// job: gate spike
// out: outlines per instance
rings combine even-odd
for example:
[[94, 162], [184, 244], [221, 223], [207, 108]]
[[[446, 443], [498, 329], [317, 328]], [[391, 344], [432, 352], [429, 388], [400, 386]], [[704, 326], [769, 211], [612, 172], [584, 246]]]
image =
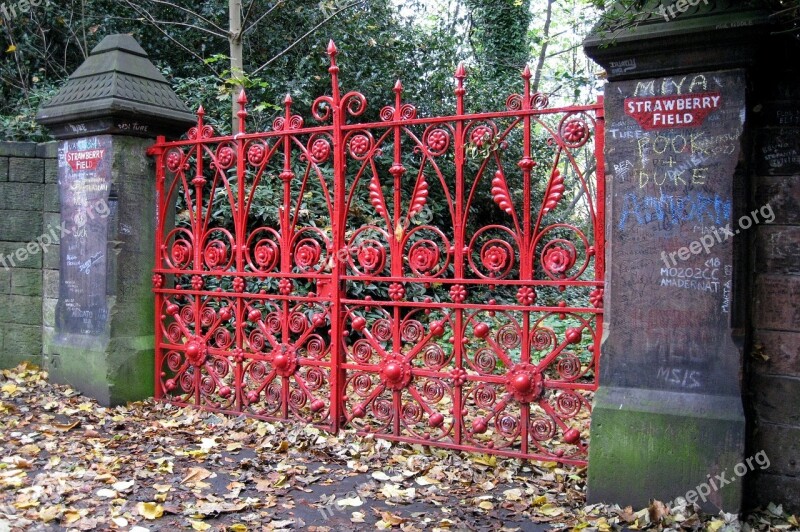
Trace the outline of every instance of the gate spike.
[[455, 79], [456, 77], [459, 81], [463, 81], [466, 78], [467, 74], [467, 72], [463, 62], [459, 62], [455, 74]]
[[404, 88], [402, 84], [401, 80], [398, 79], [395, 84], [393, 90], [394, 92], [398, 93], [402, 92]]
[[331, 58], [333, 61], [338, 53], [338, 50], [333, 40], [331, 39], [327, 47], [327, 53]]
[[524, 68], [522, 73], [522, 77], [527, 80], [529, 80], [532, 76], [531, 71], [529, 65], [526, 64]]

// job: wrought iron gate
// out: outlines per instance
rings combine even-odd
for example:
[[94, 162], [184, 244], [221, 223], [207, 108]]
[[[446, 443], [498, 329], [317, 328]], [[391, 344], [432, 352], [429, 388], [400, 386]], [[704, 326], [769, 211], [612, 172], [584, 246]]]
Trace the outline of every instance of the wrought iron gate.
[[596, 388], [603, 308], [604, 255], [602, 105], [549, 109], [545, 96], [530, 93], [528, 68], [523, 74], [524, 92], [507, 97], [505, 112], [474, 114], [465, 113], [465, 68], [456, 70], [455, 115], [422, 118], [413, 105], [403, 102], [400, 81], [394, 86], [394, 104], [381, 109], [379, 123], [357, 123], [368, 102], [359, 92], [340, 93], [335, 45], [328, 45], [332, 94], [318, 97], [311, 108], [312, 126], [295, 112], [287, 95], [284, 113], [268, 132], [246, 133], [246, 97], [240, 95], [239, 133], [216, 138], [201, 109], [187, 140], [167, 142], [161, 137], [150, 152], [157, 157], [158, 224], [156, 262], [153, 279], [156, 307], [156, 397], [177, 403], [277, 420], [316, 424], [334, 432], [345, 426], [383, 438], [506, 455], [584, 464], [586, 456], [591, 393]]

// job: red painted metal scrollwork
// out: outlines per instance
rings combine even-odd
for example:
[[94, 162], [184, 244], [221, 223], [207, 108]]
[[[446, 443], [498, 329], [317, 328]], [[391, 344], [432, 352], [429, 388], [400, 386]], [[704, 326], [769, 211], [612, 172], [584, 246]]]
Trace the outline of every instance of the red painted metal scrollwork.
[[182, 141], [159, 140], [151, 151], [157, 158], [158, 226], [153, 288], [156, 299], [156, 396], [175, 403], [278, 420], [310, 423], [335, 431], [347, 426], [382, 438], [513, 456], [584, 464], [592, 393], [596, 388], [603, 317], [604, 244], [603, 223], [602, 105], [549, 109], [546, 96], [530, 93], [530, 71], [523, 71], [524, 92], [507, 97], [505, 111], [469, 115], [464, 109], [466, 68], [456, 69], [455, 115], [423, 118], [412, 105], [403, 101], [400, 81], [394, 87], [394, 103], [379, 110], [377, 122], [358, 123], [368, 104], [359, 92], [340, 93], [336, 46], [328, 46], [332, 91], [313, 102], [308, 125], [287, 95], [284, 112], [267, 132], [246, 133], [247, 99], [241, 94], [238, 133], [217, 137], [199, 109], [197, 124]]

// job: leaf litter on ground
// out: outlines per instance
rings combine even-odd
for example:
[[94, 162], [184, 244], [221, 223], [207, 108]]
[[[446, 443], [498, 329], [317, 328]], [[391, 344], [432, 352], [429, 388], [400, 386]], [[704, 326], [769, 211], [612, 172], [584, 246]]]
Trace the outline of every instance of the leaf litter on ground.
[[[60, 528], [83, 530], [280, 530], [306, 529], [315, 532], [338, 530], [523, 530], [535, 523], [541, 529], [584, 531], [639, 530], [707, 530], [713, 532], [799, 529], [797, 517], [772, 504], [741, 519], [732, 514], [705, 515], [695, 506], [670, 505], [657, 501], [642, 509], [585, 503], [585, 468], [563, 466], [555, 462], [541, 463], [413, 445], [398, 444], [346, 431], [334, 436], [319, 428], [297, 424], [277, 424], [244, 417], [230, 417], [150, 400], [107, 409], [69, 387], [48, 382], [47, 372], [25, 362], [0, 374], [0, 531]], [[318, 491], [315, 501], [303, 514], [301, 507]], [[319, 523], [305, 523], [309, 515]]]

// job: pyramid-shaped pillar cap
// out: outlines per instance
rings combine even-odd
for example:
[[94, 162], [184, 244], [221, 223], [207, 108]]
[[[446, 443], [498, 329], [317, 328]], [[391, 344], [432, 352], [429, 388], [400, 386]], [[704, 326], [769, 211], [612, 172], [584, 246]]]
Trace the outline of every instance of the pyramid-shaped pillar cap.
[[195, 116], [173, 91], [169, 83], [148, 58], [147, 53], [132, 36], [125, 34], [108, 35], [91, 51], [90, 55], [70, 77], [57, 94], [42, 106], [36, 116], [37, 121], [50, 129], [53, 135], [60, 139], [80, 137], [102, 134], [116, 134], [149, 137], [160, 135], [177, 136], [184, 132], [196, 122]]

